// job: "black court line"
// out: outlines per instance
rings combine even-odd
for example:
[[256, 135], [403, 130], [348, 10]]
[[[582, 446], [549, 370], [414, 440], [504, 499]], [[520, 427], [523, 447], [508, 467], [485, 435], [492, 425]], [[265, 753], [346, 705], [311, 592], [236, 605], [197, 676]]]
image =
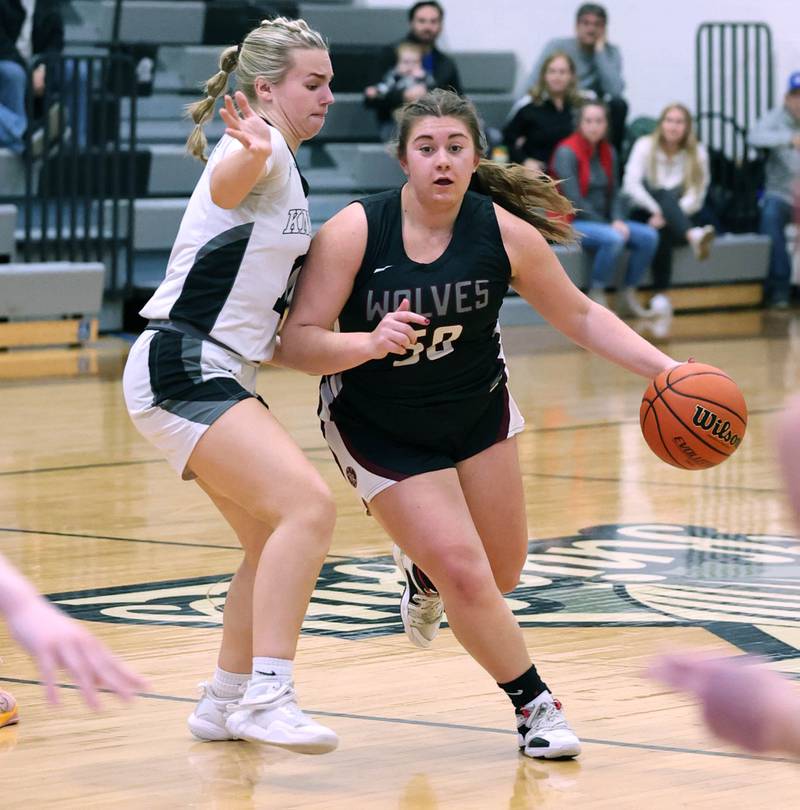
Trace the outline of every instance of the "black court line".
[[41, 468], [14, 470], [0, 472], [0, 477], [5, 476], [71, 471], [101, 468], [120, 467], [150, 464], [162, 462], [167, 463], [161, 458], [152, 458], [154, 459], [135, 460], [120, 462], [100, 462], [88, 464]]
[[[69, 538], [92, 539], [158, 545], [179, 546], [206, 549], [222, 549], [236, 551], [242, 551], [241, 546], [235, 545], [204, 544], [179, 541], [163, 541], [148, 539], [99, 535], [84, 533], [74, 533], [6, 527], [0, 527], [0, 533], [36, 534]], [[350, 555], [328, 555], [325, 559], [340, 560], [349, 560], [360, 559]]]
[[[721, 751], [709, 751], [676, 746], [667, 746], [654, 744], [625, 742], [621, 741], [582, 737], [581, 742], [587, 744], [671, 753], [679, 753], [705, 756], [769, 762], [800, 764], [800, 760], [780, 757], [773, 757]], [[441, 729], [517, 736], [515, 731], [505, 729], [401, 718], [392, 718], [379, 716], [305, 709], [306, 713], [319, 716], [403, 725], [410, 725]], [[145, 699], [195, 704], [196, 698], [183, 697], [153, 693], [137, 693], [138, 697]], [[42, 685], [40, 680], [12, 678], [0, 676], [0, 682], [34, 685]], [[76, 685], [58, 683], [57, 688], [79, 690]], [[97, 689], [101, 693], [112, 694], [108, 689]]]
[[522, 476], [574, 481], [581, 481], [635, 484], [643, 486], [672, 487], [686, 488], [716, 491], [734, 491], [773, 494], [779, 494], [784, 491], [780, 488], [764, 488], [728, 485], [722, 485], [659, 481], [655, 482], [640, 480], [633, 480], [610, 476], [610, 477], [582, 475], [551, 474], [532, 472], [523, 472]]

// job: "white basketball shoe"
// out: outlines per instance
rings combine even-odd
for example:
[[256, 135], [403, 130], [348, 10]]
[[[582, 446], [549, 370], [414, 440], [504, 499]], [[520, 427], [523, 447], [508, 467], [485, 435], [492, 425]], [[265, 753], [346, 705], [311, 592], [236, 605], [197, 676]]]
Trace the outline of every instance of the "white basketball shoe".
[[231, 711], [236, 708], [246, 687], [246, 683], [242, 685], [240, 693], [236, 698], [221, 698], [214, 693], [210, 682], [203, 682], [199, 684], [203, 695], [187, 721], [188, 726], [191, 732], [197, 739], [205, 741], [222, 741], [237, 739], [226, 730], [225, 722]]
[[565, 719], [560, 702], [552, 697], [549, 691], [545, 691], [516, 713], [519, 749], [528, 757], [550, 759], [577, 756], [581, 750], [580, 741]]
[[300, 753], [321, 754], [334, 750], [338, 744], [338, 736], [330, 729], [318, 723], [303, 713], [298, 706], [292, 681], [282, 682], [269, 680], [250, 684], [238, 704], [228, 716], [225, 723], [228, 733], [234, 738], [273, 745]]
[[415, 646], [428, 649], [439, 630], [443, 613], [443, 605], [440, 595], [433, 584], [424, 573], [398, 546], [393, 545], [393, 558], [398, 568], [405, 578], [406, 586], [401, 598], [401, 616], [407, 637]]

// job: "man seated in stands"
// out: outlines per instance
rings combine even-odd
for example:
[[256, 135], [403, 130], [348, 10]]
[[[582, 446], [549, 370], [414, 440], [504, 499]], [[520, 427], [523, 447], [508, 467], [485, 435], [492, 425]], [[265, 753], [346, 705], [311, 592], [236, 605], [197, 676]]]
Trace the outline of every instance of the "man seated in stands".
[[607, 42], [607, 12], [603, 6], [595, 3], [585, 3], [577, 10], [575, 36], [551, 39], [545, 46], [534, 66], [526, 85], [532, 87], [538, 78], [542, 65], [549, 56], [556, 52], [563, 52], [570, 56], [576, 66], [579, 89], [590, 97], [594, 97], [605, 102], [610, 114], [610, 139], [620, 155], [628, 108], [627, 103], [622, 96], [625, 85], [622, 74], [622, 57], [619, 48]]
[[788, 309], [791, 289], [791, 262], [785, 236], [785, 230], [792, 217], [793, 183], [800, 175], [800, 70], [791, 74], [782, 106], [770, 111], [758, 120], [748, 135], [749, 144], [768, 150], [765, 191], [762, 201], [760, 231], [772, 239], [768, 274], [764, 287], [764, 302], [767, 307], [778, 309]]
[[[7, 148], [16, 154], [22, 154], [24, 150], [24, 138], [28, 125], [26, 108], [27, 64], [33, 54], [59, 53], [63, 50], [64, 28], [58, 0], [0, 0], [0, 148]], [[32, 73], [32, 83], [34, 94], [40, 96], [44, 94], [46, 67], [41, 63]]]
[[[393, 112], [403, 104], [417, 99], [433, 87], [453, 90], [461, 95], [462, 87], [457, 67], [453, 59], [436, 47], [436, 42], [442, 31], [444, 11], [439, 2], [416, 2], [408, 12], [410, 29], [404, 41], [418, 44], [422, 50], [422, 67], [432, 79], [423, 86], [418, 83], [404, 89], [399, 88], [383, 96], [370, 97], [365, 90], [365, 100], [368, 106], [376, 110], [383, 138], [387, 140], [393, 130]], [[398, 60], [396, 46], [389, 46], [380, 54], [374, 69], [374, 79], [371, 85], [377, 85], [396, 64]]]
[[[435, 86], [433, 76], [423, 68], [423, 47], [415, 42], [401, 42], [396, 47], [397, 61], [377, 85], [370, 85], [364, 90], [365, 102], [370, 107], [373, 103], [383, 105], [396, 102], [392, 112], [406, 101], [419, 98]], [[381, 138], [385, 141], [392, 137], [394, 128], [393, 121], [381, 122]]]

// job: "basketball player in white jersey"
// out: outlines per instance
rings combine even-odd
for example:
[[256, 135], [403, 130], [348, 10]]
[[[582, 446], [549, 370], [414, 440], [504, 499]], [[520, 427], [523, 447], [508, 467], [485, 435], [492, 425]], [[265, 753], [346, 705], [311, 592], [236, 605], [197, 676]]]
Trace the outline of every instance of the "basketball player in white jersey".
[[189, 108], [196, 125], [187, 147], [203, 160], [206, 142], [201, 125], [213, 116], [215, 102], [235, 75], [237, 112], [228, 95], [221, 113], [228, 129], [211, 154], [189, 202], [170, 257], [164, 281], [140, 313], [150, 322], [131, 350], [124, 376], [125, 400], [136, 428], [161, 451], [180, 476], [197, 481], [234, 530], [244, 550], [244, 559], [230, 585], [224, 609], [223, 637], [216, 671], [188, 722], [193, 735], [204, 740], [247, 739], [306, 753], [322, 753], [336, 748], [337, 735], [299, 711], [293, 686], [293, 660], [304, 614], [333, 533], [335, 510], [330, 492], [315, 469], [255, 392], [256, 368], [273, 357], [277, 330], [294, 275], [311, 241], [306, 185], [293, 155], [300, 144], [320, 131], [333, 98], [330, 88], [332, 70], [326, 44], [303, 20], [265, 19], [242, 43], [221, 53], [220, 71], [206, 83], [207, 97]]

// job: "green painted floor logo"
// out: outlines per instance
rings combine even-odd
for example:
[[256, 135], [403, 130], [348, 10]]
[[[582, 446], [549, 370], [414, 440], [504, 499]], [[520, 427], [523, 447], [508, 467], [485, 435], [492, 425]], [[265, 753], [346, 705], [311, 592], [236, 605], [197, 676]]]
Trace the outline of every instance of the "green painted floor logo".
[[[722, 533], [707, 527], [663, 524], [612, 524], [589, 527], [572, 536], [531, 541], [518, 588], [506, 599], [523, 627], [701, 626], [747, 651], [780, 661], [800, 660], [800, 539], [788, 536]], [[354, 639], [400, 633], [399, 601], [403, 583], [389, 555], [376, 557], [341, 559], [324, 564], [303, 626], [304, 633]], [[119, 587], [53, 594], [48, 597], [75, 618], [92, 621], [200, 627], [220, 627], [230, 573], [218, 576], [155, 582]]]

